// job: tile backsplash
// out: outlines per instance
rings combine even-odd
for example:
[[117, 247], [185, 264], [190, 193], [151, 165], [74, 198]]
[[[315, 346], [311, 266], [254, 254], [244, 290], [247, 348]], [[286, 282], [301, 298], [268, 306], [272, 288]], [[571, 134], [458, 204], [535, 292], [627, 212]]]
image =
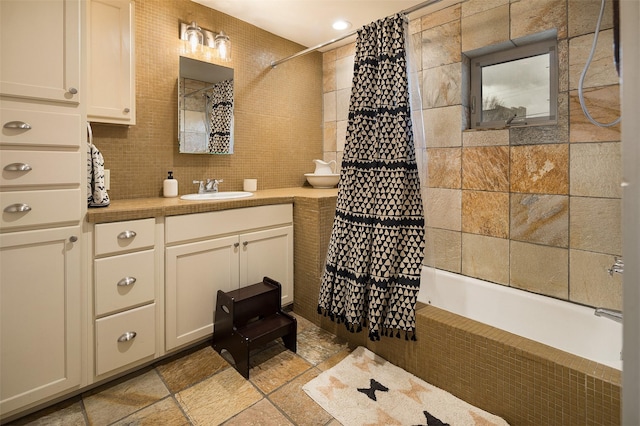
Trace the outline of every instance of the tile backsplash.
[[[162, 182], [170, 169], [178, 181], [180, 195], [193, 192], [197, 189], [191, 182], [207, 178], [224, 179], [221, 190], [241, 190], [243, 178], [257, 178], [259, 189], [301, 186], [305, 183], [304, 173], [313, 172], [313, 159], [322, 157], [322, 61], [320, 53], [313, 53], [278, 66], [273, 70], [269, 63], [301, 51], [304, 47], [262, 30], [245, 22], [188, 0], [135, 0], [135, 39], [137, 126], [92, 125], [95, 144], [103, 154], [106, 168], [111, 170], [111, 186], [109, 193], [112, 200], [162, 196]], [[207, 57], [207, 52], [196, 54], [184, 54], [185, 43], [179, 39], [179, 24], [195, 21], [203, 28], [227, 33], [232, 41], [232, 62], [221, 64], [235, 69], [235, 153], [231, 155], [178, 154], [178, 119], [177, 84], [180, 55], [211, 62], [217, 61]]]
[[[619, 274], [609, 275], [607, 270], [621, 253], [621, 160], [620, 125], [602, 129], [590, 123], [584, 115], [578, 101], [577, 82], [591, 47], [600, 1], [596, 0], [520, 0], [470, 0], [438, 10], [423, 8], [424, 15], [410, 21], [410, 34], [421, 47], [422, 111], [425, 131], [427, 180], [423, 182], [427, 229], [426, 263], [443, 269], [534, 292], [589, 305], [621, 309], [623, 283]], [[557, 33], [559, 66], [558, 125], [488, 130], [467, 130], [468, 52], [554, 29]], [[353, 62], [355, 48], [353, 44], [323, 53], [324, 157], [340, 161], [346, 137], [347, 114], [338, 100], [350, 92], [350, 85], [336, 83], [351, 81], [352, 70], [338, 64]], [[605, 123], [620, 115], [618, 78], [613, 65], [612, 34], [612, 5], [608, 1], [595, 55], [585, 82], [585, 97], [591, 114]]]

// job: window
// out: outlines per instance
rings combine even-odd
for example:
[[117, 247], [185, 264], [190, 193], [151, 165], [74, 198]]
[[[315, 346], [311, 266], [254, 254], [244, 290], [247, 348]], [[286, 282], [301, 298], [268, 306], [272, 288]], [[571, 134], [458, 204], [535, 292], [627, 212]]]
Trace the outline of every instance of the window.
[[557, 57], [556, 40], [554, 39], [489, 54], [471, 59], [471, 85], [470, 90], [471, 128], [500, 128], [514, 126], [553, 124], [557, 123]]

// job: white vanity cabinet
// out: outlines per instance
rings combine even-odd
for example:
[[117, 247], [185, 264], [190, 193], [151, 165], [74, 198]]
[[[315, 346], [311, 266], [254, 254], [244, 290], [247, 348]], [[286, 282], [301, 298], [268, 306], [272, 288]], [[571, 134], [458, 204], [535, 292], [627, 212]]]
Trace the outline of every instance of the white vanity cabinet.
[[267, 275], [282, 284], [282, 305], [293, 302], [293, 247], [292, 204], [255, 207], [167, 217], [165, 227], [165, 278], [166, 294], [165, 307], [166, 329], [166, 350], [170, 351], [212, 335], [215, 304], [218, 290], [228, 291], [259, 282]]
[[80, 34], [81, 4], [80, 0], [43, 0], [35, 1], [13, 0], [1, 0], [0, 5], [0, 49], [2, 56], [0, 63], [0, 94], [25, 98], [78, 104], [80, 95]]
[[93, 262], [95, 338], [95, 376], [101, 376], [123, 367], [128, 367], [153, 358], [156, 354], [156, 295], [155, 218], [98, 224], [94, 228], [94, 258]]
[[136, 125], [135, 73], [135, 2], [128, 0], [89, 0], [87, 4], [87, 70], [88, 74], [87, 113], [88, 121], [115, 124]]

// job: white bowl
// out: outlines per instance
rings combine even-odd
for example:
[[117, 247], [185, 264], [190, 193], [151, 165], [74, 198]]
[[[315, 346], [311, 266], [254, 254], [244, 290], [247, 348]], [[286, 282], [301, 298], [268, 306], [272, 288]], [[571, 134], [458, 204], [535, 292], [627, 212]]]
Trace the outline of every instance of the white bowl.
[[308, 182], [315, 188], [333, 188], [338, 184], [340, 176], [339, 174], [324, 174], [307, 173], [305, 176]]

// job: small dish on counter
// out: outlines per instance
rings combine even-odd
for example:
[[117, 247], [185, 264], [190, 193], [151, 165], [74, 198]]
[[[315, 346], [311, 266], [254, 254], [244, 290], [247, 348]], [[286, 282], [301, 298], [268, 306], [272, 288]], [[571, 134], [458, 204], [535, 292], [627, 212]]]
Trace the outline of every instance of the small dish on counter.
[[308, 182], [315, 188], [334, 188], [338, 184], [340, 176], [339, 174], [324, 174], [307, 173], [305, 176]]

